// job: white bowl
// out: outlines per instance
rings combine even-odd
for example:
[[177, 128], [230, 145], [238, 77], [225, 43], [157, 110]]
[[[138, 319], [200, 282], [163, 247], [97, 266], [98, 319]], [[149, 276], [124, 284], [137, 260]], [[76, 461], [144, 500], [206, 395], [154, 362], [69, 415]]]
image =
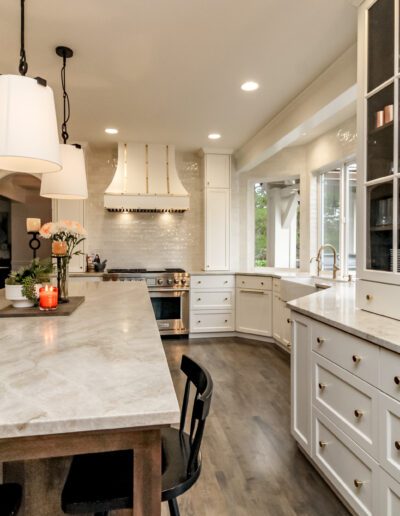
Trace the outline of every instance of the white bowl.
[[[22, 308], [33, 307], [34, 303], [22, 295], [22, 285], [9, 285], [5, 284], [5, 295], [6, 299], [12, 302], [13, 307], [18, 308]], [[39, 295], [39, 289], [41, 285], [35, 285], [37, 296]]]

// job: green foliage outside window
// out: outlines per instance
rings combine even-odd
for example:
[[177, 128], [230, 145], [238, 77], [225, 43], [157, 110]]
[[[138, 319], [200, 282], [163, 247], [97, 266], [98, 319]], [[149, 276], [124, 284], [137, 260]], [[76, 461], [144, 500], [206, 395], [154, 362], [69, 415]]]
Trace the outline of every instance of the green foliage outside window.
[[267, 196], [265, 184], [261, 183], [256, 183], [255, 186], [255, 255], [255, 267], [263, 267], [267, 266]]

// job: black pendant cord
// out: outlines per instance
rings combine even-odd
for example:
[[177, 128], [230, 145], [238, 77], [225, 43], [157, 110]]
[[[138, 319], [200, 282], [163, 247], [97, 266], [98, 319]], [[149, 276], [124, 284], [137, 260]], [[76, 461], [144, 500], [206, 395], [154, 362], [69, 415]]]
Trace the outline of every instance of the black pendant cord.
[[66, 57], [64, 54], [63, 59], [63, 66], [61, 70], [61, 80], [63, 92], [63, 113], [62, 134], [62, 138], [65, 145], [69, 137], [67, 130], [67, 124], [70, 118], [71, 111], [70, 110], [70, 103], [68, 94], [66, 90]]
[[26, 59], [25, 42], [25, 0], [21, 0], [21, 37], [20, 52], [19, 73], [23, 76], [25, 76], [28, 70], [28, 64]]

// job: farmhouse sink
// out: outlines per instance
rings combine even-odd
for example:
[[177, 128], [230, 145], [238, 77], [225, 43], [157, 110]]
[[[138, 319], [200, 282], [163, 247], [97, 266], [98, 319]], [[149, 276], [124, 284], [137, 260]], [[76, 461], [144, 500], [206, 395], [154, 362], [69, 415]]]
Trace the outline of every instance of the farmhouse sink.
[[288, 302], [314, 293], [321, 289], [329, 288], [333, 284], [326, 282], [320, 278], [308, 277], [297, 277], [295, 278], [281, 278], [280, 292], [280, 296], [283, 301]]

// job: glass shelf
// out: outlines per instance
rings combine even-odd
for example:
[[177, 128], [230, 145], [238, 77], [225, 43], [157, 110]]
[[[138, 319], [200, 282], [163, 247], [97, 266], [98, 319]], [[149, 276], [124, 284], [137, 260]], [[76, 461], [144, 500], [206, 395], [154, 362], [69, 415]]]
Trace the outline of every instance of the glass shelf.
[[393, 181], [387, 182], [367, 187], [367, 268], [372, 270], [391, 271], [392, 267], [393, 239]]

